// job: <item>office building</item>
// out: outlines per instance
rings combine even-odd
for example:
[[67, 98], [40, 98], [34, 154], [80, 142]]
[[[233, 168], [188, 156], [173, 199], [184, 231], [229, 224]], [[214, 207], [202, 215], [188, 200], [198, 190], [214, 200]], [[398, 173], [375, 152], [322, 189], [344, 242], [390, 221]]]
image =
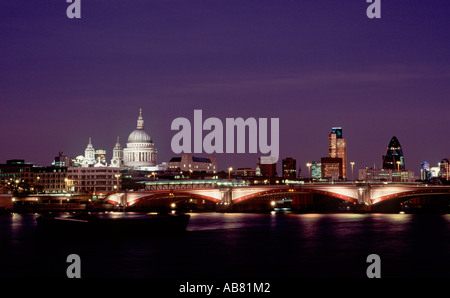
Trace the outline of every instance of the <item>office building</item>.
[[255, 177], [256, 175], [256, 170], [251, 168], [237, 168], [239, 169], [234, 169], [231, 171], [231, 175], [234, 177]]
[[25, 185], [30, 186], [34, 184], [34, 169], [36, 165], [31, 163], [27, 163], [21, 159], [14, 159], [12, 160], [7, 160], [5, 164], [0, 164], [0, 179], [13, 184], [21, 184]]
[[278, 176], [277, 175], [276, 169], [277, 165], [275, 161], [274, 163], [274, 158], [269, 156], [262, 156], [258, 158], [258, 162], [257, 165], [260, 170], [261, 176], [271, 178]]
[[389, 169], [385, 169], [367, 168], [367, 167], [363, 169], [359, 169], [359, 180], [362, 181], [383, 182], [389, 182], [393, 181], [393, 170]]
[[27, 163], [23, 160], [19, 159], [9, 160], [4, 164], [0, 164], [0, 180], [4, 180], [4, 184], [8, 185], [17, 192], [24, 193], [62, 193], [67, 191], [66, 179], [67, 175], [67, 167], [61, 166], [55, 166], [41, 167], [31, 163]]
[[425, 161], [421, 164], [420, 173], [420, 179], [423, 180], [430, 180], [432, 176], [431, 175], [431, 168], [429, 163]]
[[343, 179], [343, 165], [342, 158], [332, 158], [328, 157], [330, 158], [321, 158], [321, 164], [322, 178], [330, 180], [335, 181], [342, 179]]
[[117, 191], [121, 189], [121, 169], [112, 167], [69, 167], [67, 171], [67, 188], [71, 191], [83, 193], [107, 193]]
[[405, 169], [405, 162], [403, 152], [403, 150], [396, 136], [393, 136], [388, 145], [386, 155], [383, 156], [383, 159], [382, 168], [385, 169], [400, 170]]
[[67, 183], [67, 167], [59, 166], [51, 166], [47, 167], [38, 167], [34, 168], [34, 188], [35, 192], [40, 193], [48, 193], [52, 194], [57, 193], [64, 193], [69, 191]]
[[169, 162], [169, 170], [178, 170], [184, 172], [202, 172], [210, 174], [214, 174], [217, 173], [217, 164], [216, 157], [214, 156], [200, 157], [196, 157], [191, 154], [184, 154], [180, 157], [173, 157]]
[[59, 151], [58, 156], [55, 157], [52, 163], [53, 166], [60, 167], [68, 167], [70, 164], [70, 158], [63, 153], [64, 152], [60, 152]]
[[444, 179], [445, 180], [449, 180], [450, 165], [449, 160], [448, 158], [443, 158], [439, 164], [440, 172], [439, 174], [440, 178]]
[[290, 157], [283, 159], [282, 162], [283, 178], [288, 179], [296, 179], [296, 160]]
[[342, 171], [341, 175], [342, 179], [347, 179], [347, 142], [342, 133], [342, 127], [333, 127], [331, 132], [328, 137], [328, 150], [330, 158], [338, 158], [342, 159]]
[[311, 178], [315, 180], [320, 180], [322, 177], [322, 166], [321, 162], [314, 161], [312, 162], [311, 163], [310, 169], [311, 173]]
[[416, 177], [414, 171], [405, 169], [396, 170], [390, 169], [384, 169], [366, 168], [364, 169], [359, 169], [359, 180], [367, 182], [412, 182], [416, 181], [418, 177]]

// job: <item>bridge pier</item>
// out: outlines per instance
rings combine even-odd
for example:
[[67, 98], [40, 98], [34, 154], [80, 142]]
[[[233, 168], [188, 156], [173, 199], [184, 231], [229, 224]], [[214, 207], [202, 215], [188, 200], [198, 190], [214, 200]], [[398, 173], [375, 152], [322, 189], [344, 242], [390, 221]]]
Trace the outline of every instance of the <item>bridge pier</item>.
[[220, 188], [219, 190], [221, 194], [221, 201], [218, 205], [217, 207], [218, 211], [228, 211], [232, 210], [232, 192], [233, 192], [232, 188]]
[[123, 193], [121, 193], [119, 199], [117, 207], [118, 207], [118, 211], [125, 211], [125, 209], [128, 205], [127, 197], [127, 193], [126, 191]]
[[365, 184], [363, 185], [358, 185], [358, 202], [357, 211], [360, 211], [369, 212], [372, 210], [372, 206], [371, 193], [372, 192], [370, 184]]

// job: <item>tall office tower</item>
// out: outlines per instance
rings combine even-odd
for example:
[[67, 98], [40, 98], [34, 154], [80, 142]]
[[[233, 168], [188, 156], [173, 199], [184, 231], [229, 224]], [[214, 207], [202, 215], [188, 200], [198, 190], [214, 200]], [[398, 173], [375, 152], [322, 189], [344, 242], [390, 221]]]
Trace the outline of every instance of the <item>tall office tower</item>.
[[440, 174], [439, 176], [444, 179], [449, 180], [450, 166], [450, 162], [448, 158], [443, 158], [439, 164], [440, 170]]
[[289, 157], [282, 160], [283, 176], [283, 178], [292, 179], [296, 179], [296, 160], [292, 158]]
[[329, 134], [328, 141], [329, 147], [328, 149], [330, 158], [342, 158], [342, 178], [345, 179], [347, 178], [347, 144], [346, 139], [343, 138], [342, 133], [342, 127], [333, 127], [331, 133]]
[[421, 174], [420, 179], [423, 180], [430, 180], [431, 178], [431, 168], [429, 163], [425, 161], [421, 164], [420, 172]]
[[321, 161], [312, 161], [311, 164], [311, 178], [317, 180], [322, 178], [322, 166]]
[[388, 145], [386, 155], [383, 155], [383, 169], [389, 169], [396, 170], [405, 169], [405, 163], [402, 149], [400, 144], [398, 140], [395, 136], [393, 136]]

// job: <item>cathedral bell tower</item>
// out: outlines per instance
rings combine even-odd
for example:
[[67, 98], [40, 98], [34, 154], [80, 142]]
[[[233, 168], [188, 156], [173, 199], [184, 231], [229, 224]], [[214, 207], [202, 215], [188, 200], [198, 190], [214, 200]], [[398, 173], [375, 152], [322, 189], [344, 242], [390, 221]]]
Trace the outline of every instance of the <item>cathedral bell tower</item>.
[[91, 138], [89, 138], [89, 142], [85, 150], [85, 154], [83, 162], [83, 167], [90, 167], [88, 166], [93, 165], [96, 163], [95, 154], [95, 150], [93, 147], [91, 140]]
[[113, 149], [113, 157], [111, 161], [111, 166], [114, 167], [123, 167], [124, 162], [123, 159], [123, 150], [120, 143], [119, 138], [120, 137], [117, 137], [117, 141], [115, 146]]

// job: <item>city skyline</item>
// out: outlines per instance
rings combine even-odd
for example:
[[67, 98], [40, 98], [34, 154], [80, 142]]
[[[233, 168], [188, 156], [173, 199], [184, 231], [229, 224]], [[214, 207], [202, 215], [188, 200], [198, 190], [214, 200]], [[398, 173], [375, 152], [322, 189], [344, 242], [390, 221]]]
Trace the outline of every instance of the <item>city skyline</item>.
[[[144, 280], [143, 285], [149, 294], [161, 291], [164, 296], [267, 293], [274, 296], [301, 295], [302, 285], [316, 278], [323, 285], [340, 278], [354, 285], [371, 278], [418, 278], [422, 286], [427, 278], [450, 277], [450, 48], [450, 0], [394, 0], [133, 0], [15, 0], [0, 2], [0, 252], [3, 256], [0, 277], [39, 280], [74, 278], [135, 278]], [[110, 284], [99, 282], [99, 289], [111, 288]]]
[[[327, 136], [333, 126], [343, 127], [348, 144], [348, 162], [355, 161], [355, 168], [380, 166], [390, 139], [396, 135], [404, 150], [406, 167], [418, 173], [421, 163], [427, 161], [434, 167], [441, 159], [449, 157], [450, 140], [448, 131], [450, 103], [447, 97], [450, 92], [448, 65], [450, 61], [447, 19], [449, 4], [444, 0], [425, 4], [413, 0], [406, 6], [398, 1], [384, 2], [381, 20], [369, 20], [364, 13], [368, 3], [321, 1], [306, 4], [291, 0], [281, 4], [272, 1], [233, 1], [209, 3], [205, 1], [150, 1], [129, 5], [95, 2], [82, 4], [82, 19], [69, 21], [64, 13], [68, 3], [16, 1], [1, 4], [0, 27], [5, 42], [1, 45], [0, 98], [2, 107], [0, 156], [3, 161], [17, 158], [47, 166], [60, 151], [72, 156], [83, 154], [90, 137], [95, 148], [106, 149], [109, 161], [118, 135], [123, 146], [129, 134], [135, 127], [136, 113], [140, 107], [145, 112], [146, 128], [158, 149], [158, 162], [169, 161], [174, 155], [169, 144], [175, 132], [170, 130], [170, 124], [177, 116], [192, 119], [195, 108], [203, 109], [206, 118], [267, 117], [280, 118], [280, 157], [277, 170], [280, 175], [282, 158], [293, 157], [305, 176], [307, 163], [328, 155]], [[229, 167], [255, 167], [260, 154], [216, 154], [220, 170]]]
[[[120, 142], [121, 137], [117, 135], [114, 147], [110, 150], [100, 146], [93, 146], [94, 141], [90, 137], [83, 151], [78, 153], [70, 154], [65, 151], [58, 151], [50, 161], [46, 163], [39, 163], [32, 160], [27, 160], [20, 156], [13, 158], [5, 159], [3, 163], [8, 160], [23, 159], [28, 163], [36, 164], [38, 166], [50, 166], [59, 153], [61, 153], [71, 159], [75, 159], [78, 156], [83, 156], [87, 154], [85, 150], [92, 151], [91, 159], [94, 159], [94, 150], [106, 151], [106, 164], [109, 166], [115, 166], [110, 161], [116, 156], [114, 152], [119, 142], [122, 148], [126, 147], [128, 137], [124, 138], [124, 141]], [[327, 154], [321, 157], [317, 154], [317, 158], [310, 160], [304, 160], [305, 162], [306, 169], [303, 169], [302, 164], [297, 164], [297, 175], [299, 167], [301, 168], [303, 177], [309, 177], [308, 170], [306, 163], [313, 162], [321, 162], [321, 158], [325, 156], [335, 157], [332, 152], [335, 152], [337, 147], [333, 149], [329, 146], [332, 146], [331, 136], [336, 135], [344, 141], [345, 150], [346, 148], [346, 139], [342, 138], [343, 132], [343, 127], [332, 127], [328, 136]], [[197, 154], [190, 152], [187, 154], [190, 154], [201, 157], [202, 156], [214, 156], [221, 160], [221, 156], [226, 155], [243, 156], [244, 163], [243, 165], [235, 162], [235, 165], [240, 168], [256, 168], [258, 165], [258, 160], [252, 165], [245, 156], [255, 156], [258, 158], [264, 155], [257, 154], [243, 153], [239, 154], [221, 153], [206, 154], [206, 153]], [[438, 166], [441, 161], [448, 157], [442, 157], [435, 163], [425, 160], [421, 163], [412, 167], [406, 167], [406, 169], [409, 169], [420, 175], [420, 170], [424, 161], [432, 166]], [[279, 178], [283, 176], [283, 167], [282, 160], [288, 158], [292, 158], [297, 161], [298, 160], [295, 155], [287, 156], [281, 156], [281, 154], [277, 162], [277, 170]], [[361, 167], [354, 163], [356, 171], [359, 168], [384, 168], [384, 161], [385, 153], [380, 158], [381, 161], [378, 164], [368, 165]], [[349, 179], [348, 176], [353, 174], [350, 171], [350, 163], [355, 161], [347, 159], [347, 171], [344, 180]], [[388, 153], [391, 151], [389, 146], [395, 141], [400, 147], [398, 139], [393, 135], [387, 147]], [[174, 154], [167, 160], [158, 160], [158, 165], [164, 162], [168, 163], [171, 158], [180, 156], [185, 153], [180, 154]], [[230, 166], [219, 164], [218, 170], [227, 172]], [[139, 109], [138, 126], [140, 120], [143, 124], [142, 109]], [[406, 162], [404, 161], [402, 156], [403, 165], [401, 169], [405, 169]], [[130, 133], [135, 135], [135, 129]], [[127, 167], [122, 164], [120, 167]]]

